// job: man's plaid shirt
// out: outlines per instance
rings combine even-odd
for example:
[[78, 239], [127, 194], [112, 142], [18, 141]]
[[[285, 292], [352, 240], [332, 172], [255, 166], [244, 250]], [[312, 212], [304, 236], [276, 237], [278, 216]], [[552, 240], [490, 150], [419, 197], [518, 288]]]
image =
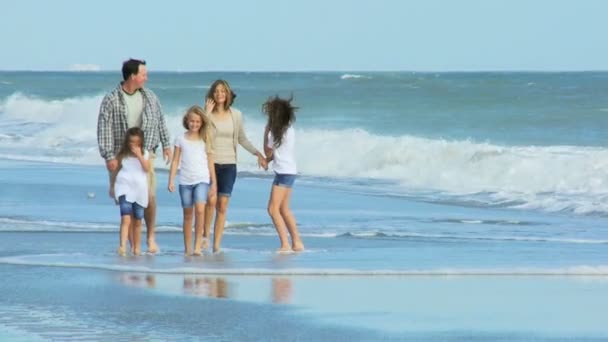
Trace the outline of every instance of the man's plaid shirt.
[[[105, 160], [115, 159], [123, 141], [124, 135], [128, 128], [127, 119], [127, 110], [126, 103], [123, 97], [121, 85], [120, 85], [104, 97], [101, 104], [98, 119], [97, 132], [97, 136], [100, 154]], [[159, 100], [153, 92], [142, 88], [140, 91], [142, 95], [144, 107], [142, 115], [142, 129], [144, 132], [144, 148], [149, 151], [154, 151], [161, 142], [164, 148], [170, 148], [170, 135], [164, 118]]]

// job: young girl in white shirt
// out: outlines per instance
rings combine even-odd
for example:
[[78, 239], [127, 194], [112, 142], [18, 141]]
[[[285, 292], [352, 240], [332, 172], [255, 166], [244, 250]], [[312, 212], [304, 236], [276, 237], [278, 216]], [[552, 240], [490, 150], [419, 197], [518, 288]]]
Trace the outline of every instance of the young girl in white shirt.
[[121, 216], [120, 233], [120, 243], [117, 253], [122, 256], [126, 256], [126, 240], [131, 241], [131, 253], [135, 255], [140, 255], [142, 220], [144, 216], [144, 210], [148, 205], [148, 184], [147, 175], [150, 165], [148, 152], [143, 150], [144, 135], [143, 131], [138, 127], [134, 127], [127, 130], [123, 143], [117, 156], [117, 159], [119, 164], [117, 173], [111, 174], [110, 195], [119, 202]]
[[[183, 118], [183, 126], [188, 131], [176, 138], [173, 157], [170, 169], [168, 188], [170, 192], [174, 192], [174, 180], [179, 165], [179, 191], [183, 213], [183, 231], [185, 255], [202, 255], [202, 249], [208, 248], [208, 240], [203, 238], [205, 207], [208, 195], [214, 196], [216, 189], [215, 171], [212, 151], [210, 131], [210, 122], [201, 107], [196, 105], [189, 108]], [[195, 233], [194, 246], [192, 251], [192, 225], [193, 213], [195, 220]]]
[[[295, 131], [292, 126], [295, 121], [295, 110], [298, 108], [291, 105], [292, 99], [286, 100], [276, 96], [268, 99], [263, 106], [263, 111], [268, 117], [264, 138], [265, 153], [268, 161], [273, 161], [273, 168], [275, 175], [271, 190], [268, 206], [268, 212], [271, 217], [280, 239], [280, 247], [277, 252], [302, 251], [304, 247], [297, 228], [296, 221], [289, 206], [292, 189], [297, 173], [295, 154]], [[289, 232], [292, 242], [290, 247], [285, 228]]]

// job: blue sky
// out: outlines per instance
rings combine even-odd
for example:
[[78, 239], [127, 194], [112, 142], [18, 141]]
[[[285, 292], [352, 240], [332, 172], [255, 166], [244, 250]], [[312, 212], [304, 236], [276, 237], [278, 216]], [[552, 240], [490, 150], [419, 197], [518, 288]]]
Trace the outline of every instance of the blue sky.
[[61, 0], [48, 1], [28, 0], [12, 0], [1, 3], [0, 20], [1, 43], [0, 70], [63, 70], [83, 68], [117, 70], [127, 57], [146, 58], [150, 70], [201, 71], [217, 71], [404, 70], [423, 71], [466, 70], [608, 70], [608, 45], [605, 37], [608, 32], [608, 1], [576, 0], [453, 0], [285, 0], [165, 1], [161, 2], [112, 0], [97, 1]]

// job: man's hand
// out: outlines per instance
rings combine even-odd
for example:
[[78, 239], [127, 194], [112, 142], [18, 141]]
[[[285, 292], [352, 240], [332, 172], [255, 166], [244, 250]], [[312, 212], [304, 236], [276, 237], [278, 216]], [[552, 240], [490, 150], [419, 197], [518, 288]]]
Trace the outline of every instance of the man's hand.
[[172, 152], [170, 148], [164, 148], [163, 151], [163, 157], [167, 165], [171, 162], [172, 158]]
[[117, 159], [111, 159], [106, 161], [106, 166], [107, 170], [111, 172], [115, 172], [118, 166], [118, 164]]

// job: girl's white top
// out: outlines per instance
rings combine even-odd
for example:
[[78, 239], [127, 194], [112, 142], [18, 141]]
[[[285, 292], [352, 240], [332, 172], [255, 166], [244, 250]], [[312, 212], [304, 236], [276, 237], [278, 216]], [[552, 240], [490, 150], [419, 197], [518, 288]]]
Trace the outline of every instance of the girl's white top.
[[[117, 201], [120, 196], [125, 195], [127, 202], [136, 203], [145, 208], [148, 206], [148, 181], [147, 174], [144, 170], [139, 160], [133, 156], [129, 156], [122, 159], [121, 164], [121, 168], [116, 176], [115, 189], [115, 197]], [[148, 151], [145, 151], [143, 156], [145, 160], [149, 160], [149, 155]], [[150, 167], [154, 167], [151, 164]]]
[[192, 185], [200, 183], [210, 183], [210, 176], [209, 171], [206, 145], [204, 141], [199, 139], [195, 140], [186, 139], [185, 132], [183, 135], [176, 137], [175, 146], [180, 148], [181, 152], [179, 170], [179, 184], [184, 185]]
[[268, 147], [274, 149], [273, 156], [273, 169], [276, 173], [283, 174], [297, 174], [297, 170], [295, 154], [295, 131], [291, 125], [285, 132], [282, 143], [279, 147], [275, 147], [275, 142], [271, 132], [268, 133]]

